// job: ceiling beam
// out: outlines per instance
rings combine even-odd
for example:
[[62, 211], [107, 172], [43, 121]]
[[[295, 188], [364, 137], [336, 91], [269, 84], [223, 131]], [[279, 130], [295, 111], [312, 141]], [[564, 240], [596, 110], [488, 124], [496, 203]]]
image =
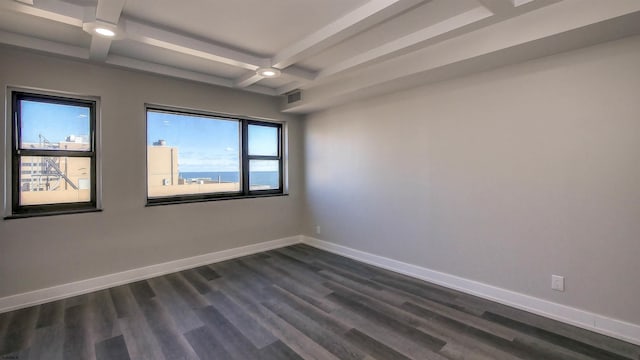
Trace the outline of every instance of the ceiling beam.
[[433, 38], [487, 18], [493, 16], [493, 12], [482, 6], [479, 6], [475, 8], [445, 20], [384, 44], [341, 62], [328, 67], [318, 73], [318, 79], [325, 78], [380, 59], [387, 58], [395, 53], [408, 49]]
[[282, 75], [293, 78], [306, 81], [311, 81], [317, 78], [317, 72], [307, 70], [297, 66], [289, 66], [288, 68], [281, 70]]
[[244, 88], [252, 85], [263, 79], [263, 76], [260, 75], [255, 72], [250, 72], [238, 78], [234, 81], [234, 86], [240, 88]]
[[350, 36], [354, 35], [399, 13], [417, 5], [426, 0], [371, 0], [362, 6], [352, 11], [302, 39], [280, 51], [271, 60], [272, 66], [281, 69], [285, 68], [305, 58], [331, 46], [336, 44]]
[[515, 7], [514, 0], [478, 0], [482, 5], [491, 11], [495, 14], [501, 14], [499, 15], [507, 14], [513, 12]]
[[96, 11], [96, 19], [108, 22], [113, 24], [117, 24], [119, 20], [124, 7], [127, 0], [98, 0]]
[[130, 39], [150, 45], [217, 62], [246, 69], [253, 71], [260, 67], [266, 67], [270, 66], [268, 59], [261, 58], [248, 53], [232, 49], [227, 47], [204, 41], [180, 34], [154, 26], [129, 19], [124, 19], [122, 22], [127, 34]]
[[531, 2], [535, 1], [537, 0], [511, 0], [514, 6], [517, 7], [527, 4]]
[[[28, 5], [21, 1], [0, 1], [0, 10], [4, 10], [26, 14], [82, 28], [83, 23], [98, 20], [116, 25], [121, 21], [123, 30], [130, 39], [166, 49], [246, 69], [252, 72], [261, 67], [267, 67], [271, 65], [269, 58], [263, 58], [244, 52], [172, 32], [155, 26], [146, 24], [130, 19], [120, 19], [126, 0], [99, 0], [95, 8], [81, 6], [57, 0], [34, 0], [34, 6]], [[89, 51], [90, 59], [96, 61], [103, 61], [107, 59], [112, 40], [93, 34]], [[301, 68], [291, 67], [282, 71], [282, 75], [307, 81], [315, 78], [316, 73]], [[243, 87], [250, 86], [262, 78], [251, 77], [244, 79], [238, 79], [234, 82]]]
[[[291, 66], [286, 69], [281, 70], [281, 77], [287, 77], [292, 78], [306, 83], [315, 79], [318, 73], [297, 67], [295, 66]], [[248, 73], [240, 77], [235, 80], [235, 87], [246, 87], [256, 83], [265, 77], [259, 75], [252, 71], [251, 73]]]
[[[234, 87], [234, 83], [232, 80], [215, 76], [187, 70], [177, 68], [169, 66], [116, 55], [109, 55], [105, 62], [108, 64], [129, 69], [134, 69], [157, 74], [194, 81], [207, 84], [228, 87]], [[257, 93], [269, 95], [276, 95], [273, 89], [261, 86], [252, 86], [245, 89], [245, 90]]]
[[169, 66], [136, 59], [118, 55], [109, 55], [105, 62], [108, 64], [127, 68], [141, 70], [158, 74], [171, 76], [208, 83], [215, 85], [230, 87], [234, 84], [228, 79], [177, 68]]
[[[98, 0], [97, 6], [95, 12], [95, 16], [96, 20], [102, 21], [116, 25], [118, 24], [121, 14], [125, 4], [126, 0]], [[92, 37], [90, 48], [90, 58], [95, 61], [106, 61], [112, 41], [112, 39], [102, 37], [94, 33]]]
[[[24, 1], [7, 1], [0, 3], [0, 8], [15, 12], [26, 14], [74, 26], [81, 27], [85, 21], [99, 20], [114, 24], [117, 24], [126, 0], [99, 0], [96, 8], [86, 7], [65, 2], [58, 0], [33, 0], [33, 6], [26, 5]], [[89, 51], [90, 59], [103, 62], [106, 58], [112, 41], [93, 34]]]
[[[122, 24], [129, 39], [165, 49], [245, 69], [253, 72], [262, 67], [271, 67], [270, 58], [264, 58], [209, 42], [204, 41], [180, 34], [155, 26], [130, 19], [122, 19]], [[281, 71], [283, 75], [307, 81], [313, 80], [317, 76], [315, 72], [292, 66]], [[236, 87], [247, 87], [257, 82], [263, 78], [248, 74], [235, 80]]]
[[475, 0], [494, 13], [498, 18], [503, 19], [520, 15], [524, 13], [556, 3], [565, 0]]
[[107, 38], [101, 37], [97, 35], [92, 35], [89, 52], [91, 60], [96, 61], [102, 62], [106, 60], [112, 41], [112, 40]]

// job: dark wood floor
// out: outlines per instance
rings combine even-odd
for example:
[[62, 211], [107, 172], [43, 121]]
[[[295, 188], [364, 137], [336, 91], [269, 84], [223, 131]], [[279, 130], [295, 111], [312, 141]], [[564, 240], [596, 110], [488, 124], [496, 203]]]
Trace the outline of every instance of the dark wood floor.
[[302, 245], [290, 247], [176, 273], [0, 315], [0, 359], [154, 359], [378, 359], [382, 360], [405, 359], [640, 359], [640, 347], [384, 270]]

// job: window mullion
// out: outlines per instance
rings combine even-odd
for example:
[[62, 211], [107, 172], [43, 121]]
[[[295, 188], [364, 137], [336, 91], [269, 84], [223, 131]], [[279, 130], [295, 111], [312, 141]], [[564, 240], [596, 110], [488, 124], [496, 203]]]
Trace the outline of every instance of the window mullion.
[[241, 143], [242, 149], [242, 177], [243, 181], [242, 182], [243, 194], [249, 194], [249, 163], [250, 157], [248, 153], [248, 120], [242, 120], [242, 129], [241, 133], [242, 139]]
[[68, 157], [95, 157], [95, 152], [91, 151], [81, 151], [83, 152], [78, 151], [60, 150], [41, 150], [25, 149], [21, 149], [16, 152], [18, 156], [37, 156]]
[[278, 156], [274, 156], [256, 155], [250, 155], [249, 157], [248, 155], [248, 160], [280, 160], [280, 157]]
[[283, 127], [279, 125], [278, 130], [278, 156], [279, 178], [279, 189], [283, 191], [284, 189], [284, 169], [283, 162], [284, 164], [283, 157]]

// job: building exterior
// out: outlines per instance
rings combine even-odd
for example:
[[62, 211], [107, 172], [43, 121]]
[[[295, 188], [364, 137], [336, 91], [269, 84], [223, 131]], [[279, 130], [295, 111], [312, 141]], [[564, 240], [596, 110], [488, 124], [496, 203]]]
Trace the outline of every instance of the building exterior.
[[147, 157], [148, 185], [150, 189], [156, 187], [169, 186], [178, 184], [179, 177], [178, 158], [178, 148], [176, 147], [167, 146], [165, 140], [160, 140], [147, 147]]
[[[89, 157], [25, 156], [21, 158], [19, 179], [20, 187], [20, 204], [25, 205], [33, 205], [64, 202], [82, 202], [90, 200], [91, 178], [91, 162]], [[27, 143], [22, 146], [41, 149], [87, 150], [89, 146], [88, 136], [79, 136], [69, 135], [65, 141], [54, 143], [50, 142], [45, 139], [37, 143]]]

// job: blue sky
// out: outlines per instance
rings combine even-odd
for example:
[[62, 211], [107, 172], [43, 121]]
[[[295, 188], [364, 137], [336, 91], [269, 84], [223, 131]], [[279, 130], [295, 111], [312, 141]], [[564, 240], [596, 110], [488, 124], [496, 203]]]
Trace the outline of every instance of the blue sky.
[[[239, 171], [240, 163], [239, 157], [240, 135], [240, 123], [235, 120], [215, 119], [204, 117], [148, 111], [147, 122], [147, 145], [152, 146], [157, 140], [165, 140], [167, 146], [174, 146], [178, 148], [178, 158], [180, 172], [216, 172]], [[277, 133], [275, 128], [259, 127], [252, 127], [249, 132], [250, 154], [271, 155], [277, 148]], [[251, 171], [274, 171], [278, 169], [269, 162], [261, 162]]]
[[65, 140], [68, 135], [88, 135], [90, 131], [90, 126], [89, 117], [90, 113], [89, 108], [83, 107], [28, 101], [21, 101], [21, 121], [22, 139], [23, 143], [39, 143], [39, 134], [41, 134], [51, 142], [56, 143]]

